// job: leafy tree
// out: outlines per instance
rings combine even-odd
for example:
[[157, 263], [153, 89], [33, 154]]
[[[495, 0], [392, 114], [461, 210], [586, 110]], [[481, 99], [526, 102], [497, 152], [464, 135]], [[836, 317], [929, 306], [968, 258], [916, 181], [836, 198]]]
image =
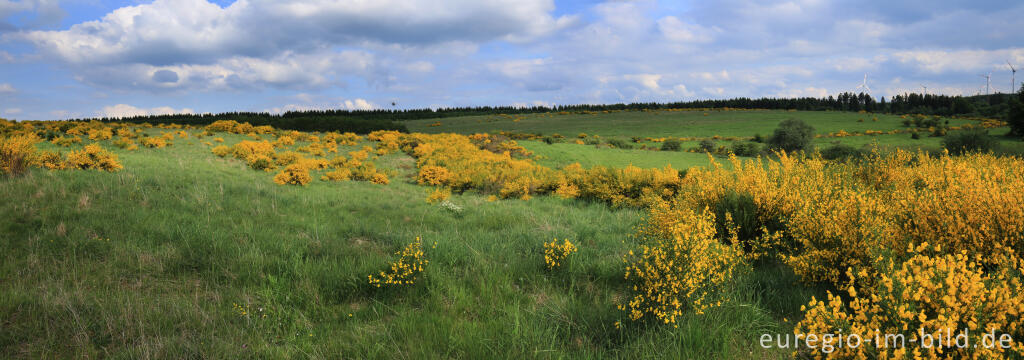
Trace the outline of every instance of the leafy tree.
[[996, 149], [998, 146], [998, 142], [993, 136], [989, 135], [987, 130], [979, 129], [973, 129], [951, 134], [943, 139], [942, 143], [945, 148], [949, 150], [951, 154], [957, 155], [969, 152], [973, 152], [977, 151], [982, 152]]
[[780, 122], [779, 127], [774, 130], [773, 134], [768, 140], [769, 145], [773, 148], [791, 152], [803, 150], [807, 148], [814, 139], [814, 128], [803, 121], [798, 119], [790, 119]]
[[1007, 120], [1011, 129], [1011, 135], [1024, 136], [1024, 87], [1022, 87], [1020, 91], [1018, 91], [1016, 98], [1010, 101]]

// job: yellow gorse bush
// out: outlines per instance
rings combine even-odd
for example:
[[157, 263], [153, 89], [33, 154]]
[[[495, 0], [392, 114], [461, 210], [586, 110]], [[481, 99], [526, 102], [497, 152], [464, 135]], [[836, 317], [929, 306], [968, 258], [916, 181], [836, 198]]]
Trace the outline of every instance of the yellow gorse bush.
[[641, 229], [639, 237], [641, 242], [637, 252], [630, 251], [624, 259], [626, 266], [625, 278], [632, 284], [632, 295], [627, 303], [618, 305], [620, 309], [628, 312], [628, 317], [635, 321], [649, 315], [666, 324], [674, 324], [677, 317], [688, 311], [700, 313], [713, 306], [720, 306], [725, 299], [724, 291], [743, 262], [742, 251], [737, 245], [725, 245], [716, 238], [715, 215], [706, 209], [700, 212], [685, 208], [674, 208], [665, 202], [653, 207], [647, 225]]
[[557, 238], [550, 242], [544, 242], [544, 258], [545, 264], [548, 270], [554, 270], [561, 267], [563, 265], [570, 255], [578, 251], [577, 247], [566, 238], [563, 243], [559, 244]]
[[381, 272], [376, 276], [372, 275], [368, 275], [368, 280], [369, 284], [377, 287], [388, 287], [408, 285], [413, 285], [420, 274], [424, 273], [424, 268], [429, 262], [426, 258], [421, 239], [418, 236], [414, 241], [410, 243], [401, 251], [396, 253], [399, 257], [397, 261], [391, 264], [389, 269]]
[[[912, 256], [903, 263], [889, 259], [880, 262], [872, 275], [867, 269], [855, 274], [850, 270], [851, 284], [847, 287], [848, 301], [830, 292], [826, 301], [813, 299], [803, 308], [805, 315], [793, 331], [798, 334], [813, 334], [818, 337], [839, 334], [875, 340], [856, 348], [838, 348], [830, 354], [804, 349], [805, 355], [821, 358], [1005, 358], [1024, 356], [1024, 343], [1015, 341], [1008, 350], [998, 346], [983, 346], [984, 336], [993, 333], [996, 339], [1006, 334], [1015, 340], [1023, 338], [1024, 332], [1021, 316], [1024, 312], [1024, 292], [1021, 281], [1024, 265], [1016, 256], [996, 248], [998, 267], [986, 271], [986, 261], [979, 261], [982, 255], [969, 255], [964, 251], [954, 254], [945, 254], [923, 244], [908, 251]], [[960, 348], [950, 337], [962, 337], [960, 343], [968, 346]], [[939, 338], [951, 340], [938, 342]]]
[[6, 138], [0, 136], [0, 173], [18, 175], [22, 173], [35, 162], [36, 152], [35, 144], [41, 141], [33, 135], [23, 135]]
[[280, 185], [306, 185], [313, 181], [308, 169], [298, 164], [293, 164], [287, 166], [283, 171], [275, 175], [274, 182]]
[[68, 154], [66, 161], [68, 168], [87, 169], [92, 169], [115, 172], [124, 168], [118, 161], [118, 156], [104, 149], [97, 144], [91, 144], [86, 146], [81, 150], [72, 152]]

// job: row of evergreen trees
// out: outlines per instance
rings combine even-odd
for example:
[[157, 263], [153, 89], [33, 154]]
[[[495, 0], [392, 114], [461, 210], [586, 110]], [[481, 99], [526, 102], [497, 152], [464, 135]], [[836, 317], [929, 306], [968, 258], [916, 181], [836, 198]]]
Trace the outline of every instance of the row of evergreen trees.
[[506, 106], [460, 107], [433, 109], [322, 110], [297, 111], [278, 114], [251, 112], [236, 112], [213, 114], [184, 114], [88, 119], [81, 120], [118, 121], [136, 123], [175, 123], [201, 126], [220, 120], [233, 120], [259, 125], [270, 125], [283, 129], [306, 131], [346, 131], [365, 133], [376, 130], [391, 130], [406, 131], [406, 127], [400, 121], [481, 115], [620, 110], [644, 110], [726, 108], [822, 111], [860, 111], [901, 114], [916, 113], [935, 115], [974, 115], [1003, 118], [1008, 114], [1011, 95], [1001, 94], [968, 97], [940, 95], [904, 94], [891, 97], [888, 102], [884, 96], [878, 100], [865, 93], [842, 93], [837, 96], [792, 98], [741, 98], [663, 103], [591, 104], [521, 107]]

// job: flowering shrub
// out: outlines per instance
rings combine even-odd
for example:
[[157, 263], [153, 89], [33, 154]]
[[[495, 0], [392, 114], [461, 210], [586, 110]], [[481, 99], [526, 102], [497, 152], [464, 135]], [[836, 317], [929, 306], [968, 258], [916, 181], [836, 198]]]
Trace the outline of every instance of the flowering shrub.
[[350, 170], [345, 168], [341, 168], [336, 170], [325, 173], [321, 178], [321, 180], [326, 181], [346, 181], [351, 179], [352, 174]]
[[375, 184], [383, 185], [387, 185], [390, 182], [388, 178], [385, 174], [381, 173], [376, 173], [371, 177], [370, 181]]
[[446, 169], [446, 168], [438, 166], [425, 166], [420, 169], [417, 181], [420, 184], [441, 185], [447, 182], [452, 176], [451, 172]]
[[225, 157], [229, 154], [231, 153], [231, 148], [228, 147], [223, 145], [218, 145], [220, 146], [213, 147], [211, 150], [212, 153], [220, 157]]
[[272, 170], [275, 166], [274, 162], [269, 156], [261, 154], [256, 154], [251, 156], [246, 160], [248, 164], [252, 169], [257, 170], [263, 170], [268, 171]]
[[554, 270], [562, 266], [570, 255], [574, 253], [579, 249], [567, 239], [561, 244], [558, 244], [557, 238], [550, 242], [544, 242], [544, 258], [546, 266], [548, 270]]
[[102, 128], [98, 129], [93, 129], [88, 131], [88, 138], [95, 141], [108, 140], [113, 137], [113, 133], [111, 129], [107, 128]]
[[426, 199], [426, 202], [433, 204], [433, 203], [447, 200], [450, 197], [451, 193], [450, 189], [438, 187], [431, 192]]
[[[819, 337], [841, 333], [849, 338], [855, 335], [863, 339], [885, 339], [881, 341], [864, 341], [861, 347], [836, 347], [833, 353], [811, 352], [805, 355], [835, 358], [1014, 358], [1024, 355], [1024, 344], [1017, 342], [1009, 348], [980, 346], [986, 334], [1008, 335], [1014, 339], [1024, 337], [1024, 326], [1020, 318], [1024, 305], [1021, 276], [1024, 271], [1024, 262], [999, 247], [994, 248], [1001, 265], [988, 271], [978, 257], [964, 253], [939, 255], [922, 245], [907, 251], [913, 256], [904, 262], [885, 260], [870, 273], [863, 269], [856, 275], [850, 270], [851, 285], [847, 287], [849, 301], [829, 292], [825, 302], [812, 298], [794, 332], [815, 335]], [[958, 347], [949, 336], [963, 337], [955, 341], [975, 346]], [[916, 346], [922, 342], [931, 343], [932, 346]], [[939, 343], [935, 343], [937, 338], [950, 339]], [[901, 336], [906, 342], [897, 342], [899, 338], [889, 336]]]
[[87, 169], [92, 169], [115, 172], [124, 168], [118, 161], [118, 156], [103, 149], [97, 144], [91, 144], [86, 146], [81, 150], [72, 152], [68, 154], [66, 162], [68, 168]]
[[407, 285], [413, 285], [419, 275], [423, 273], [425, 266], [430, 262], [426, 259], [421, 240], [418, 236], [415, 241], [408, 244], [402, 251], [395, 253], [400, 257], [396, 262], [392, 263], [389, 269], [385, 271], [381, 271], [377, 276], [372, 275], [368, 275], [369, 284], [378, 287], [387, 287]]
[[39, 153], [39, 155], [36, 160], [39, 166], [43, 167], [50, 170], [61, 170], [67, 168], [67, 164], [62, 157], [60, 153], [54, 152], [44, 151]]
[[280, 185], [308, 185], [312, 180], [309, 170], [297, 164], [293, 164], [288, 166], [274, 177], [274, 182]]
[[629, 318], [635, 321], [649, 315], [666, 324], [674, 324], [677, 317], [688, 309], [701, 313], [709, 307], [721, 305], [724, 298], [724, 290], [743, 261], [741, 250], [733, 239], [733, 245], [725, 245], [716, 238], [715, 214], [706, 209], [699, 213], [688, 208], [674, 208], [663, 202], [653, 208], [647, 225], [640, 232], [641, 245], [637, 253], [630, 251], [624, 260], [627, 265], [625, 276], [633, 285], [633, 293], [628, 303], [619, 305], [620, 310], [628, 311]]
[[77, 136], [59, 136], [50, 141], [54, 144], [63, 147], [68, 147], [72, 145], [77, 144], [82, 142], [81, 138]]
[[37, 137], [31, 136], [16, 136], [8, 138], [0, 137], [0, 173], [12, 175], [19, 175], [25, 172], [31, 164], [35, 161], [36, 151], [35, 144], [40, 141]]
[[146, 137], [141, 139], [140, 139], [139, 143], [148, 148], [162, 148], [168, 145], [167, 141], [163, 138], [153, 137]]

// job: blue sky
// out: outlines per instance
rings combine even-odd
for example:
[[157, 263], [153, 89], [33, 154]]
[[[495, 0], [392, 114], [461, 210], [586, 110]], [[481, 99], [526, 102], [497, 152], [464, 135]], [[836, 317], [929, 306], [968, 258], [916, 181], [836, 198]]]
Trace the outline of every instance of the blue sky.
[[673, 101], [746, 96], [823, 96], [856, 89], [866, 73], [873, 96], [889, 96], [910, 91], [970, 95], [985, 91], [984, 74], [991, 73], [992, 91], [1010, 91], [1009, 61], [1024, 67], [1024, 1], [833, 1], [817, 0], [765, 1], [731, 0], [714, 1], [390, 0], [238, 0], [160, 0], [152, 1], [56, 0], [0, 0], [0, 118], [49, 119], [186, 112], [271, 111], [329, 108], [390, 108], [393, 101], [403, 108], [488, 105], [513, 105]]

